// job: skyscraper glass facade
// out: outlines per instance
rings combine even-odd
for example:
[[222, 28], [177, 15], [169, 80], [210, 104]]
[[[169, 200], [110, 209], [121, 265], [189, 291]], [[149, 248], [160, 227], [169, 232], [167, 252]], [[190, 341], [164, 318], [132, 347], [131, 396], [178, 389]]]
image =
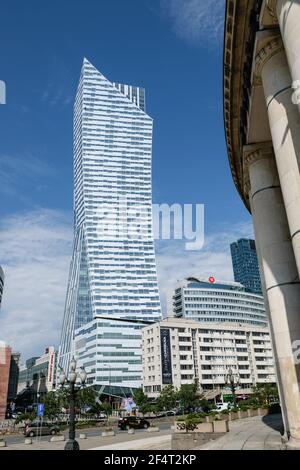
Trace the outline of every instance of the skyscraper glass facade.
[[74, 250], [71, 264], [61, 339], [59, 363], [66, 368], [70, 358], [75, 330], [86, 324], [98, 315], [131, 320], [157, 321], [162, 317], [157, 280], [154, 244], [152, 230], [152, 205], [151, 172], [152, 150], [152, 120], [145, 112], [145, 89], [110, 82], [85, 58], [83, 65], [74, 108], [74, 185], [75, 237]]
[[258, 262], [255, 244], [255, 241], [251, 239], [240, 239], [236, 242], [230, 244], [232, 261], [234, 276], [235, 281], [242, 284], [252, 292], [260, 294], [262, 293], [261, 282]]

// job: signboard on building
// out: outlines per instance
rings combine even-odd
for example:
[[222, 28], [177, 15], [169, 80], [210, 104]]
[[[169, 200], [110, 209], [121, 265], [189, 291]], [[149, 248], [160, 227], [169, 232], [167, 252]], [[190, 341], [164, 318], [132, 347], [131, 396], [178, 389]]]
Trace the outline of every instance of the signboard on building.
[[160, 333], [161, 337], [161, 355], [162, 377], [162, 384], [172, 384], [172, 364], [171, 353], [170, 334], [170, 330], [167, 328], [163, 328]]
[[52, 390], [52, 388], [54, 380], [54, 376], [55, 360], [55, 352], [54, 348], [49, 348], [48, 354], [49, 354], [48, 376], [48, 379], [49, 389]]

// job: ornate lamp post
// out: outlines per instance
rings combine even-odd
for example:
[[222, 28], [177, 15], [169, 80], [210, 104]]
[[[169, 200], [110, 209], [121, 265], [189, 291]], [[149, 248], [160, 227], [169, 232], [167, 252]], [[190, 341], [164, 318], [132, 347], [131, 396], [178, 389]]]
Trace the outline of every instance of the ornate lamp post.
[[[236, 390], [236, 386], [240, 383], [240, 379], [239, 374], [234, 374], [231, 368], [229, 368], [227, 373], [225, 377], [225, 383], [230, 385], [228, 386], [230, 386], [233, 398], [233, 403], [235, 408], [236, 406], [236, 396], [235, 392]], [[235, 381], [235, 376], [237, 377]]]
[[76, 369], [77, 363], [74, 357], [73, 357], [70, 364], [70, 368], [68, 378], [67, 378], [65, 373], [63, 369], [61, 369], [59, 380], [63, 388], [66, 383], [69, 385], [70, 393], [69, 419], [69, 439], [65, 446], [65, 450], [80, 450], [79, 445], [75, 438], [75, 402], [76, 394], [78, 390], [85, 385], [87, 375], [85, 369], [81, 367], [81, 371], [79, 375], [81, 383], [77, 389], [75, 386], [77, 378], [77, 374]]

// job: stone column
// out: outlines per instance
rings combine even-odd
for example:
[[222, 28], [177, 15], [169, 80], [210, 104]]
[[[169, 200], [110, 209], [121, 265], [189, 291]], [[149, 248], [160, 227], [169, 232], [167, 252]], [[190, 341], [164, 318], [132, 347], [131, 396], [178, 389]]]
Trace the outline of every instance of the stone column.
[[249, 175], [251, 189], [250, 194], [253, 219], [264, 279], [264, 283], [268, 302], [271, 328], [276, 349], [278, 375], [281, 379], [281, 385], [280, 390], [284, 404], [283, 409], [285, 424], [290, 437], [290, 444], [300, 448], [300, 364], [295, 363], [293, 353], [293, 341], [300, 339], [300, 284], [283, 200], [273, 151], [270, 144], [265, 145], [261, 144], [259, 148], [255, 146], [247, 146], [244, 157], [245, 165], [245, 170]]
[[274, 0], [270, 2], [272, 8], [277, 17], [283, 41], [291, 75], [291, 83], [294, 93], [294, 103], [298, 102], [295, 95], [299, 95], [298, 108], [300, 112], [300, 0]]
[[[284, 397], [283, 383], [280, 370], [277, 349], [275, 341], [274, 329], [270, 313], [270, 309], [266, 287], [263, 269], [263, 261], [258, 240], [259, 237], [258, 234], [259, 229], [255, 223], [255, 217], [254, 208], [252, 202], [252, 196], [250, 190], [250, 182], [248, 178], [248, 191], [250, 208], [252, 216], [254, 229], [256, 244], [256, 248], [259, 266], [261, 281], [262, 290], [263, 294], [266, 313], [268, 319], [271, 341], [275, 364], [276, 381], [278, 386], [279, 396], [281, 406], [283, 423], [285, 432], [285, 439], [287, 439], [290, 434], [288, 418], [286, 405]], [[254, 152], [253, 147], [250, 151], [250, 156]], [[270, 142], [270, 146], [272, 149], [272, 145]], [[249, 171], [247, 175], [249, 178]], [[252, 157], [249, 159], [253, 159], [253, 155]], [[258, 149], [258, 151], [262, 149]]]
[[256, 56], [256, 74], [261, 75], [268, 112], [271, 133], [279, 177], [291, 235], [298, 272], [300, 275], [300, 116], [296, 107], [292, 102], [291, 78], [286, 58], [281, 39], [278, 36], [269, 40]]

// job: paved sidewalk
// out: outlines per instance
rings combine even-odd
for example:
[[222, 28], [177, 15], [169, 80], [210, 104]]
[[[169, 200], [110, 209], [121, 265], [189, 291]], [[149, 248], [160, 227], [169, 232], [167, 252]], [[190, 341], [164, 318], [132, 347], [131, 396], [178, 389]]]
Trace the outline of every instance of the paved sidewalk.
[[283, 429], [282, 420], [280, 415], [269, 415], [271, 416], [250, 418], [230, 422], [230, 430], [227, 434], [215, 441], [212, 441], [202, 446], [197, 448], [197, 450], [284, 450], [285, 448], [284, 444], [282, 444], [280, 431]]
[[[171, 437], [170, 430], [162, 430], [154, 435], [146, 432], [133, 434], [119, 433], [112, 437], [102, 437], [99, 431], [99, 436], [88, 437], [87, 439], [77, 439], [81, 450], [88, 450], [97, 449], [106, 450], [104, 449], [123, 450], [127, 449], [132, 450], [152, 449], [150, 450], [171, 449]], [[42, 441], [38, 443], [33, 438], [33, 444], [29, 445], [25, 445], [24, 443], [15, 444], [11, 444], [6, 447], [0, 449], [0, 451], [19, 450], [63, 450], [66, 442], [56, 442]]]
[[151, 437], [126, 442], [122, 443], [99, 447], [90, 449], [91, 450], [171, 450], [171, 434], [163, 436], [158, 435]]

